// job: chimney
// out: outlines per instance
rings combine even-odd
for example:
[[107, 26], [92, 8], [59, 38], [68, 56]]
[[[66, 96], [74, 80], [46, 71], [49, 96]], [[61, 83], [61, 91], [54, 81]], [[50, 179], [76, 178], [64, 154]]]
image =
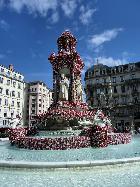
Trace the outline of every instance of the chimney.
[[14, 71], [14, 68], [12, 64], [9, 65], [9, 70], [12, 71]]

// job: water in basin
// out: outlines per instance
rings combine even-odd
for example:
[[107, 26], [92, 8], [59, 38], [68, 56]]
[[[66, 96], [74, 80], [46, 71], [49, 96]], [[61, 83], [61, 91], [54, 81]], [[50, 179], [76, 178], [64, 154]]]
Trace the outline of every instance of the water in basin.
[[127, 144], [113, 145], [111, 145], [106, 148], [84, 148], [80, 149], [60, 150], [35, 150], [21, 149], [17, 148], [14, 146], [10, 146], [9, 142], [5, 142], [5, 144], [0, 142], [0, 160], [5, 160], [26, 161], [38, 161], [42, 162], [44, 161], [48, 162], [73, 161], [80, 161], [84, 160], [88, 161], [95, 160], [100, 160], [117, 159], [124, 158], [139, 157], [140, 155], [140, 136], [135, 136], [134, 138], [133, 136], [131, 143]]

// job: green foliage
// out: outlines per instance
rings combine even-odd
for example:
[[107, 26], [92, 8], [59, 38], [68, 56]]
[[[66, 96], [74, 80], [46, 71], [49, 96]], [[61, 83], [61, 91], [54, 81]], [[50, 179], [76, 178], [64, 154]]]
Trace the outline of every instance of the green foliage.
[[78, 120], [75, 118], [69, 121], [69, 126], [71, 127], [80, 125], [78, 124]]
[[0, 138], [4, 138], [8, 137], [8, 132], [0, 132]]
[[54, 126], [55, 124], [56, 126], [57, 120], [55, 119], [50, 119], [52, 118], [48, 119], [42, 123], [38, 124], [37, 127], [38, 130], [47, 130]]

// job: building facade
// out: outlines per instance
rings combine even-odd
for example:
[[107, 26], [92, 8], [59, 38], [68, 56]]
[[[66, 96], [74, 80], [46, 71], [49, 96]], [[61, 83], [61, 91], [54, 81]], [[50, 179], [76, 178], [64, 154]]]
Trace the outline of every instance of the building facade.
[[9, 65], [9, 68], [6, 67], [2, 65], [0, 65], [0, 126], [8, 126], [10, 122], [10, 119], [13, 119], [18, 117], [22, 120], [20, 121], [22, 124], [24, 123], [23, 118], [24, 98], [24, 89], [25, 85], [24, 80], [24, 76], [20, 73], [15, 71], [13, 67], [13, 65]]
[[32, 125], [35, 121], [34, 116], [47, 112], [48, 109], [52, 102], [52, 94], [53, 92], [49, 89], [47, 88], [46, 84], [40, 81], [36, 81], [34, 82], [30, 82], [26, 84], [25, 90], [26, 90], [25, 92], [26, 96], [25, 94], [26, 109], [26, 113], [25, 118], [26, 116], [26, 121], [27, 125]]
[[95, 65], [87, 70], [85, 74], [85, 86], [86, 98], [87, 102], [91, 107], [96, 108], [101, 108], [105, 111], [109, 111], [114, 126], [121, 131], [125, 130], [124, 129], [124, 128], [129, 127], [137, 129], [140, 125], [140, 62], [136, 62], [138, 63], [132, 63], [124, 65], [117, 66], [111, 67], [105, 66], [107, 65], [99, 64]]

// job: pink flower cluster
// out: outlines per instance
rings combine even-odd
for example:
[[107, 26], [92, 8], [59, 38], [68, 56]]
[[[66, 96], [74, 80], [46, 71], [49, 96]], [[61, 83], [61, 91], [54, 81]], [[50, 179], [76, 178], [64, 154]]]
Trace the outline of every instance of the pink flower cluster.
[[[107, 147], [110, 143], [110, 145], [125, 144], [130, 143], [131, 139], [132, 139], [132, 135], [129, 133], [113, 133], [113, 129], [114, 128], [110, 129], [110, 126], [101, 127], [96, 125], [96, 126], [86, 129], [81, 132], [81, 135], [87, 136], [91, 138], [91, 146], [96, 147]], [[111, 134], [108, 134], [108, 132], [110, 132], [111, 130]]]
[[132, 136], [130, 133], [113, 133], [115, 134], [108, 135], [108, 144], [114, 145], [121, 144], [126, 144], [131, 142]]
[[88, 110], [88, 105], [86, 103], [77, 101], [78, 102], [68, 101], [58, 101], [56, 105], [54, 106], [63, 107], [61, 106], [68, 108], [75, 108]]
[[[80, 55], [76, 52], [69, 53], [63, 52], [58, 52], [58, 53], [56, 56], [55, 53], [52, 53], [49, 58], [50, 61], [53, 66], [53, 69], [58, 71], [60, 69], [65, 66], [65, 67], [68, 66], [66, 67], [72, 70], [71, 74], [72, 73], [79, 73], [79, 75], [84, 66], [84, 64], [81, 58], [80, 59]], [[73, 68], [73, 62], [75, 62], [75, 66]]]
[[96, 147], [107, 147], [108, 145], [108, 143], [107, 138], [108, 140], [107, 133], [107, 126], [103, 127], [101, 127], [96, 125], [92, 127], [84, 130], [85, 131], [81, 132], [81, 134], [87, 136], [91, 138], [91, 146]]
[[12, 142], [10, 143], [16, 145], [17, 147], [24, 148], [40, 150], [59, 150], [72, 149], [76, 149], [88, 147], [92, 146], [93, 147], [106, 147], [110, 144], [112, 145], [129, 143], [131, 140], [131, 134], [129, 133], [116, 133], [108, 135], [107, 132], [107, 126], [105, 127], [96, 126], [83, 130], [80, 135], [76, 136], [67, 137], [49, 138], [40, 138], [30, 137], [26, 136], [27, 132], [27, 130], [23, 128], [9, 129], [9, 140]]
[[[76, 110], [75, 111], [74, 106], [73, 107], [72, 104], [70, 108], [66, 110], [63, 108], [57, 106], [55, 107], [50, 108], [48, 111], [48, 112], [42, 114], [38, 114], [38, 115], [34, 117], [37, 119], [41, 119], [39, 120], [46, 118], [55, 118], [56, 116], [62, 118], [66, 120], [69, 120], [74, 118], [81, 119], [85, 117], [87, 119], [93, 119], [94, 114], [95, 116], [95, 111], [85, 110]], [[83, 107], [84, 109], [85, 105], [80, 105], [81, 109]], [[66, 106], [68, 105], [63, 105], [63, 107]], [[75, 108], [78, 108], [78, 105], [76, 105], [77, 107]]]
[[90, 138], [85, 136], [74, 136], [68, 137], [50, 138], [41, 138], [27, 137], [26, 134], [26, 130], [24, 129], [12, 129], [10, 134], [9, 138], [12, 144], [14, 144], [18, 147], [23, 148], [33, 149], [40, 150], [44, 149], [45, 150], [58, 150], [73, 149], [77, 149], [81, 148], [88, 147], [91, 145], [90, 142]]
[[9, 127], [8, 131], [9, 137], [9, 139], [12, 145], [13, 144], [15, 143], [17, 139], [25, 138], [25, 137], [27, 133], [27, 129], [23, 128], [19, 128], [11, 129]]

